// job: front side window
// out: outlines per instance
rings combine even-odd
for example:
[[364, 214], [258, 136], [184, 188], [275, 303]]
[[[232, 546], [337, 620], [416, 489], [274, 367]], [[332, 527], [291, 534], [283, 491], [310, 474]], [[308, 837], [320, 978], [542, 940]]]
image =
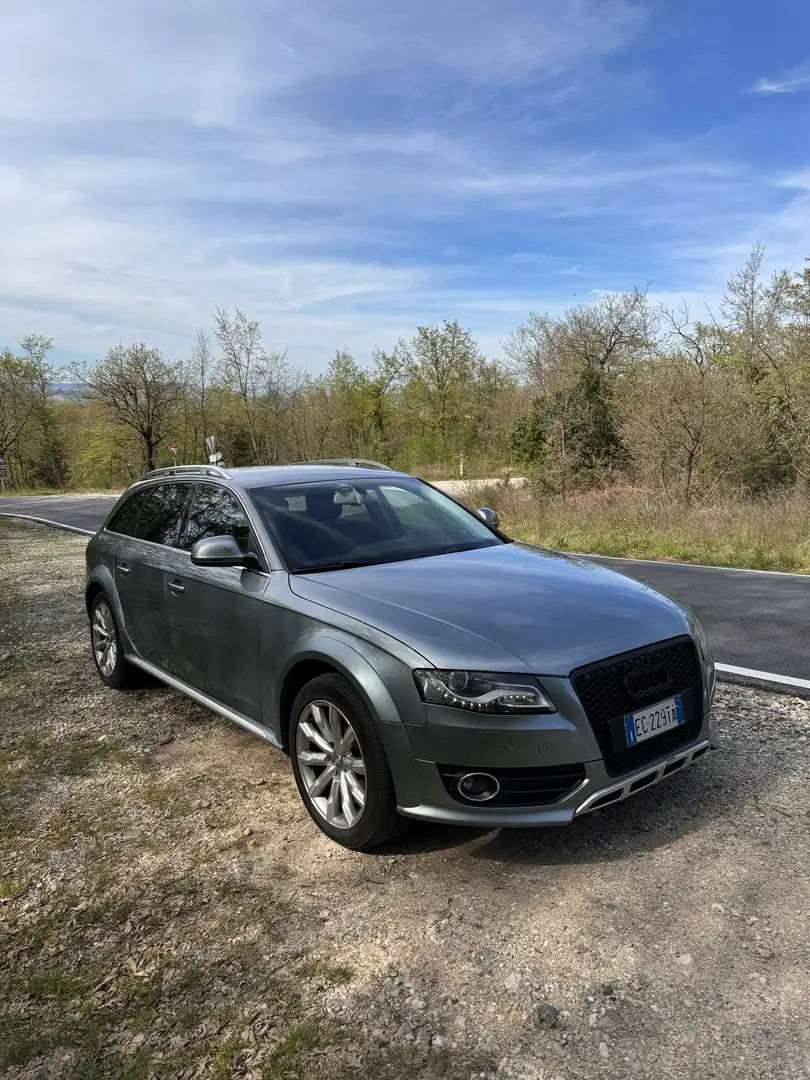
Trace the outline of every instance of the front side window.
[[289, 569], [296, 572], [397, 561], [497, 545], [504, 542], [476, 516], [429, 486], [413, 478], [396, 477], [355, 480], [336, 480], [256, 488], [248, 492]]
[[135, 533], [137, 538], [172, 547], [178, 547], [181, 528], [190, 491], [190, 484], [162, 484], [151, 489], [147, 500], [140, 514]]
[[140, 511], [149, 495], [148, 491], [141, 490], [136, 492], [125, 501], [114, 514], [106, 527], [108, 531], [130, 536], [134, 535]]
[[246, 554], [250, 549], [250, 527], [249, 522], [238, 500], [228, 491], [214, 485], [195, 485], [196, 490], [188, 516], [186, 529], [182, 545], [184, 549], [190, 550], [196, 542], [207, 537], [229, 535], [235, 538], [241, 550]]

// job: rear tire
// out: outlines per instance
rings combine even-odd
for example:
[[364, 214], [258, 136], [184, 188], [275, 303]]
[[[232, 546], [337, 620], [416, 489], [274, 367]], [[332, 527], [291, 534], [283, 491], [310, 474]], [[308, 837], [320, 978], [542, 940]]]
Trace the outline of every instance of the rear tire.
[[352, 850], [368, 851], [394, 836], [404, 824], [399, 815], [392, 776], [376, 722], [362, 698], [344, 677], [329, 673], [313, 679], [298, 694], [291, 710], [289, 747], [294, 776], [304, 805], [316, 824], [330, 839]]
[[90, 625], [91, 647], [95, 666], [101, 680], [109, 687], [121, 690], [144, 686], [145, 674], [128, 662], [124, 655], [121, 637], [111, 601], [104, 592], [99, 592], [93, 600], [90, 613]]

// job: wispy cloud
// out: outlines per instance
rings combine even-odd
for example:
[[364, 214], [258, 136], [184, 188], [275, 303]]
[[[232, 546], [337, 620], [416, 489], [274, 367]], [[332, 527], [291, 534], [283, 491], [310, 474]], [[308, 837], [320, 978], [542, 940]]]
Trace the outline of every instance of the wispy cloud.
[[786, 94], [804, 90], [810, 90], [810, 64], [805, 64], [785, 72], [781, 75], [774, 78], [762, 77], [755, 82], [751, 88], [751, 92], [762, 94]]
[[[651, 0], [418, 0], [386, 4], [375, 0], [240, 0], [117, 0], [4, 0], [0, 31], [0, 346], [34, 330], [50, 334], [70, 352], [96, 356], [117, 340], [146, 339], [178, 355], [218, 304], [239, 304], [262, 321], [268, 343], [288, 346], [294, 359], [320, 368], [335, 347], [348, 346], [362, 357], [421, 323], [458, 315], [491, 347], [530, 309], [557, 309], [597, 288], [624, 287], [659, 276], [661, 266], [693, 269], [686, 252], [718, 244], [752, 220], [752, 208], [782, 210], [765, 179], [752, 177], [717, 137], [664, 139], [645, 111], [655, 106], [655, 81], [645, 67]], [[790, 165], [799, 176], [807, 162]]]

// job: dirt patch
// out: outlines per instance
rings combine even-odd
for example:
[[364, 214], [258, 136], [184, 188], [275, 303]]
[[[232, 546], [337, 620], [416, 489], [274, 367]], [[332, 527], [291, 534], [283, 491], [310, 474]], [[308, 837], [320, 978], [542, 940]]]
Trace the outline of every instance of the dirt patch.
[[[348, 853], [323, 838], [303, 811], [285, 758], [165, 688], [121, 694], [103, 688], [92, 667], [82, 597], [83, 539], [18, 522], [0, 526], [3, 573], [0, 595], [0, 1075], [31, 1078], [68, 1077], [434, 1077], [544, 1080], [605, 1077], [761, 1078], [810, 1075], [806, 1005], [810, 923], [809, 704], [731, 686], [722, 689], [716, 709], [722, 749], [683, 775], [562, 831], [472, 831], [418, 827], [374, 856]], [[532, 1011], [545, 1002], [557, 1011], [540, 1014], [538, 1027]]]

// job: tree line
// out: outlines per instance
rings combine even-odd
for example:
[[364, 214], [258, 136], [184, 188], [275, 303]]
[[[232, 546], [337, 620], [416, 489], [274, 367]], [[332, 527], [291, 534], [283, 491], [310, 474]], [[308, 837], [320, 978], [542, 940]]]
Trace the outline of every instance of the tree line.
[[[361, 365], [345, 350], [337, 350], [324, 374], [314, 376], [294, 364], [287, 353], [265, 348], [260, 323], [239, 310], [216, 309], [210, 331], [200, 331], [187, 357], [174, 360], [144, 343], [117, 346], [98, 362], [74, 364], [58, 373], [50, 362], [51, 340], [34, 334], [0, 354], [0, 453], [5, 456], [12, 486], [23, 488], [113, 488], [125, 485], [145, 470], [174, 461], [168, 447], [176, 446], [178, 464], [206, 461], [205, 437], [213, 433], [228, 465], [274, 464], [323, 457], [368, 457], [429, 476], [527, 474], [540, 490], [565, 497], [572, 491], [628, 482], [663, 492], [683, 503], [704, 502], [730, 488], [751, 495], [807, 483], [810, 478], [810, 270], [783, 270], [766, 279], [763, 273], [764, 248], [758, 244], [727, 284], [720, 310], [692, 313], [685, 304], [672, 309], [653, 304], [645, 291], [604, 295], [591, 304], [576, 305], [559, 317], [534, 313], [504, 340], [502, 358], [486, 358], [470, 332], [454, 321], [418, 328], [413, 336]], [[54, 397], [56, 374], [76, 387], [66, 401]]]

